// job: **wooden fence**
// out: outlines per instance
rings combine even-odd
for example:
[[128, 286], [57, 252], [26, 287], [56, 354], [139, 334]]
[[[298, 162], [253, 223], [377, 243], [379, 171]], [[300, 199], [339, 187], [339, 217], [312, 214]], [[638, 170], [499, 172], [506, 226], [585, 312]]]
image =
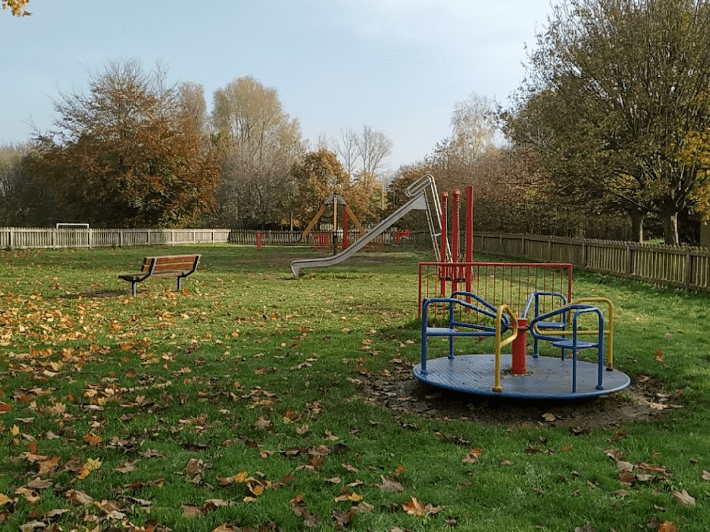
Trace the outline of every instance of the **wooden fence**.
[[[276, 246], [311, 246], [311, 238], [301, 239], [301, 232], [279, 231], [260, 231], [262, 240], [262, 245], [267, 246], [271, 245]], [[256, 237], [257, 231], [251, 230], [232, 230], [229, 236], [229, 243], [245, 245], [256, 245]], [[393, 228], [387, 230], [378, 237], [378, 241], [385, 245], [401, 244], [401, 238], [397, 239], [397, 230]], [[423, 242], [430, 243], [428, 233], [411, 231], [409, 237], [409, 243], [413, 244]], [[359, 231], [348, 231], [348, 239], [350, 243], [353, 243], [361, 237]], [[325, 232], [329, 236], [333, 234], [330, 232]], [[315, 230], [312, 234], [319, 234]]]
[[475, 233], [474, 238], [474, 246], [476, 253], [489, 254], [535, 262], [571, 263], [577, 268], [647, 282], [658, 285], [678, 287], [689, 291], [693, 290], [710, 291], [710, 248], [698, 248], [686, 246], [671, 246], [644, 244], [628, 242], [497, 233]]
[[194, 243], [211, 243], [228, 242], [230, 230], [226, 229], [99, 229], [77, 228], [0, 228], [0, 249], [85, 247], [86, 248], [189, 244]]
[[[194, 243], [228, 243], [246, 245], [257, 245], [257, 230], [207, 229], [101, 229], [77, 228], [0, 228], [0, 249], [43, 248], [71, 248], [82, 247], [86, 248], [189, 244]], [[310, 239], [300, 239], [301, 233], [286, 231], [261, 231], [261, 243], [265, 246], [310, 246]], [[381, 241], [385, 244], [396, 244], [396, 231], [392, 229], [381, 235]], [[411, 244], [421, 240], [428, 241], [428, 234], [411, 232]], [[348, 232], [350, 243], [355, 242], [359, 236], [358, 231]]]

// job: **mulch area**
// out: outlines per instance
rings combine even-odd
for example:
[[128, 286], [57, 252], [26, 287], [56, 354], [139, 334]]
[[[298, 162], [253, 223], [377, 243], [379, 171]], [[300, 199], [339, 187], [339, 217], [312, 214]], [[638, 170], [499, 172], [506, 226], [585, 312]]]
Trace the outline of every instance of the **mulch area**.
[[548, 400], [521, 400], [466, 394], [434, 387], [419, 381], [412, 374], [413, 364], [397, 361], [381, 373], [360, 375], [357, 379], [352, 379], [360, 395], [368, 402], [389, 409], [397, 417], [409, 414], [431, 419], [460, 420], [487, 426], [527, 427], [542, 426], [564, 426], [575, 432], [588, 432], [594, 427], [614, 428], [636, 421], [657, 419], [670, 410], [684, 407], [684, 399], [681, 392], [665, 393], [663, 381], [642, 375], [632, 376], [632, 385], [624, 391], [587, 399], [554, 401]]

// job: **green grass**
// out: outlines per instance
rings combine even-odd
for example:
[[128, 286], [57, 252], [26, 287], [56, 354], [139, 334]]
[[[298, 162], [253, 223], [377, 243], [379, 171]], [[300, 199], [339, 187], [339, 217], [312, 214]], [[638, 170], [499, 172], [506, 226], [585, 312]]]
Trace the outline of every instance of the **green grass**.
[[[368, 260], [291, 277], [289, 261], [310, 254], [309, 250], [214, 245], [147, 249], [28, 251], [0, 252], [0, 470], [0, 530], [16, 530], [34, 520], [59, 530], [248, 530], [334, 530], [338, 516], [348, 530], [572, 531], [587, 524], [600, 532], [647, 530], [655, 515], [667, 530], [708, 530], [710, 487], [702, 472], [710, 469], [710, 352], [707, 341], [708, 296], [683, 293], [591, 274], [575, 273], [575, 296], [608, 296], [615, 304], [615, 366], [635, 378], [642, 375], [661, 380], [667, 393], [682, 396], [684, 407], [651, 421], [579, 432], [543, 423], [491, 428], [462, 420], [426, 419], [411, 415], [399, 417], [360, 398], [352, 381], [391, 368], [394, 359], [416, 362], [420, 353], [417, 314], [417, 261], [430, 259], [414, 252], [367, 255]], [[174, 280], [151, 280], [139, 285], [136, 299], [116, 274], [134, 272], [145, 255], [202, 252], [199, 272], [185, 281], [182, 293], [173, 293]], [[646, 478], [638, 467], [633, 485], [622, 485], [616, 463], [606, 455], [611, 448], [623, 451], [622, 461], [664, 467]], [[483, 451], [477, 464], [463, 464], [462, 460], [475, 446]], [[695, 505], [683, 506], [673, 494], [684, 490], [695, 498]], [[416, 498], [424, 515], [409, 515], [402, 507]], [[398, 481], [404, 491], [383, 491], [383, 477]]]

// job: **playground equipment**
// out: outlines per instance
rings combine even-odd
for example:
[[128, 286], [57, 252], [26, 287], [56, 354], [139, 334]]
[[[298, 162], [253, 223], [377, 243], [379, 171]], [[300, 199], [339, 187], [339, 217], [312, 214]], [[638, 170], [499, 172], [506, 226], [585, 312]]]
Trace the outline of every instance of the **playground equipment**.
[[329, 205], [333, 205], [333, 232], [329, 234], [327, 233], [313, 234], [312, 247], [323, 250], [327, 250], [332, 246], [334, 250], [337, 248], [338, 207], [342, 206], [342, 246], [345, 250], [348, 246], [348, 222], [352, 221], [360, 233], [361, 237], [365, 235], [366, 231], [341, 195], [333, 192], [323, 203], [316, 214], [303, 232], [299, 240], [307, 237], [311, 232], [326, 211]]
[[[458, 218], [457, 203], [460, 192], [454, 190], [451, 253], [447, 253], [446, 207], [448, 195], [442, 195], [441, 260], [419, 264], [419, 310], [422, 321], [421, 363], [414, 367], [414, 376], [421, 381], [437, 387], [482, 395], [535, 399], [559, 399], [589, 397], [620, 391], [630, 385], [630, 377], [613, 368], [613, 304], [605, 298], [572, 299], [572, 265], [567, 263], [548, 264], [532, 263], [491, 263], [473, 262], [472, 203], [466, 205], [465, 262], [458, 262]], [[480, 340], [495, 338], [493, 354], [455, 353], [454, 342], [458, 339], [459, 343], [471, 337]], [[449, 338], [447, 357], [431, 359], [428, 342], [437, 337]], [[560, 357], [539, 355], [540, 341], [560, 350]], [[595, 350], [597, 359], [593, 363], [578, 359], [582, 350]], [[533, 338], [533, 354], [527, 355], [527, 330]], [[511, 354], [501, 354], [501, 347], [511, 344]], [[502, 339], [506, 331], [511, 331], [506, 340]], [[597, 304], [605, 307], [605, 313]]]
[[[436, 243], [438, 237], [442, 234], [440, 214], [441, 209], [434, 179], [431, 175], [427, 174], [411, 184], [405, 191], [409, 200], [377, 225], [364, 234], [355, 242], [344, 247], [342, 251], [331, 256], [321, 258], [299, 259], [292, 261], [291, 268], [294, 277], [298, 277], [300, 270], [304, 268], [325, 267], [332, 266], [343, 262], [362, 249], [412, 210], [418, 210], [425, 211], [429, 230], [432, 237], [435, 255], [439, 261], [440, 255]], [[316, 225], [313, 220], [306, 231], [312, 230], [311, 225]], [[320, 208], [325, 212], [325, 204]], [[344, 229], [343, 233], [344, 237], [346, 233]]]

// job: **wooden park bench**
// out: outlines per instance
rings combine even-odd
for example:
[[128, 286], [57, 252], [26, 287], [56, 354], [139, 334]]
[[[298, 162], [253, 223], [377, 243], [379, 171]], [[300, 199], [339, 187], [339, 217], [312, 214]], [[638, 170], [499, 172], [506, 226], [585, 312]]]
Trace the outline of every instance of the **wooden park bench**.
[[190, 275], [196, 271], [201, 255], [196, 253], [195, 255], [184, 255], [170, 256], [148, 257], [144, 258], [140, 273], [122, 274], [117, 276], [120, 279], [131, 282], [131, 292], [132, 296], [136, 296], [136, 285], [151, 277], [158, 278], [173, 277], [177, 278], [177, 290], [181, 290], [181, 283], [182, 279]]

